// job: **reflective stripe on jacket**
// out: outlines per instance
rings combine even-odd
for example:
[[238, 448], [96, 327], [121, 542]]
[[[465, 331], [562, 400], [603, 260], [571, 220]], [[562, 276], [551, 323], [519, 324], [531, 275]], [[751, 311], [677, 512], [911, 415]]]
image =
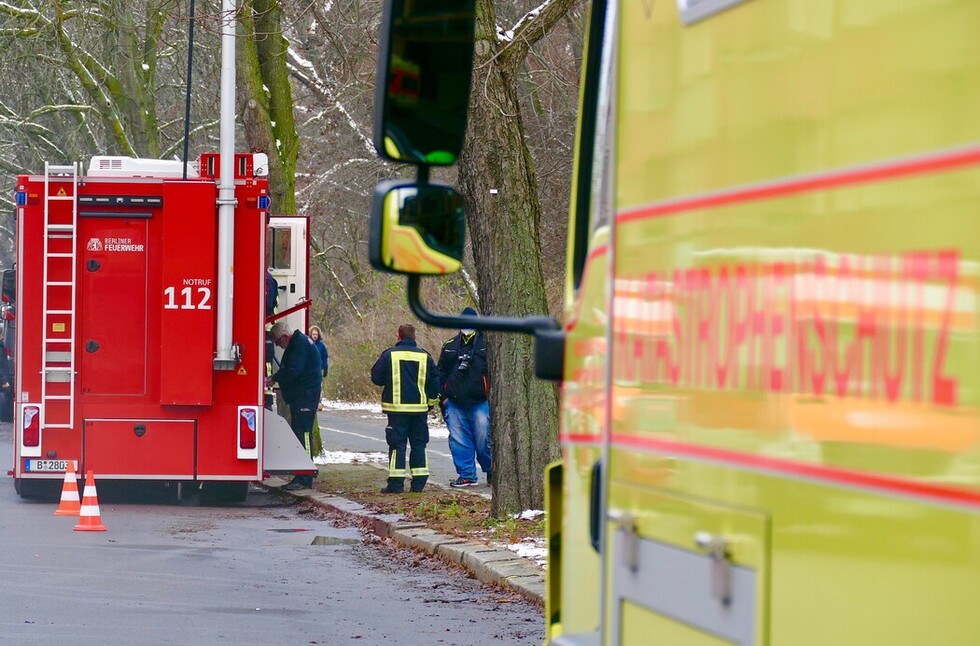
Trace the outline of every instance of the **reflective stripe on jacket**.
[[371, 371], [372, 382], [382, 387], [382, 411], [394, 413], [424, 413], [436, 403], [439, 389], [438, 370], [434, 360], [425, 350], [418, 348], [414, 339], [402, 339], [393, 347], [382, 353]]

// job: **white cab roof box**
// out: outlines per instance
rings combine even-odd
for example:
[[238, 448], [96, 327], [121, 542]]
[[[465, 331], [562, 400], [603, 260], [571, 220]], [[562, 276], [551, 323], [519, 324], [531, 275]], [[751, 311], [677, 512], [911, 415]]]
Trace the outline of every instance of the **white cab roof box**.
[[[165, 178], [182, 178], [184, 173], [184, 163], [177, 160], [166, 160], [142, 158], [134, 158], [126, 156], [92, 156], [87, 175], [91, 177], [142, 177]], [[187, 164], [187, 178], [199, 178], [196, 162]]]
[[264, 153], [253, 153], [253, 172], [256, 177], [264, 177], [269, 175], [269, 164], [268, 155]]

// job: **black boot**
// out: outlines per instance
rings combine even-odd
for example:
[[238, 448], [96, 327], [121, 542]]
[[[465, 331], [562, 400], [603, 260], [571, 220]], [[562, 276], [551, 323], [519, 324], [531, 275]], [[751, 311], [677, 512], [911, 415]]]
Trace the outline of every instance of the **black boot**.
[[404, 478], [389, 478], [386, 486], [380, 490], [381, 493], [392, 494], [404, 492]]

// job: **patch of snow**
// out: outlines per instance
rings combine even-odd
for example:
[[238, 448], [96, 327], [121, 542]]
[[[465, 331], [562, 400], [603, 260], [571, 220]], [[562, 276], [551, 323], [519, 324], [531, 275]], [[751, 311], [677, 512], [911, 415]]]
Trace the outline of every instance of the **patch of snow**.
[[545, 512], [541, 510], [526, 510], [518, 514], [513, 517], [523, 520], [533, 520], [545, 514]]
[[508, 544], [503, 546], [522, 557], [533, 561], [542, 568], [546, 566], [547, 560], [547, 550], [544, 539], [527, 538], [518, 543]]
[[513, 40], [514, 34], [514, 30], [505, 30], [502, 26], [498, 25], [496, 27], [496, 32], [498, 40], [504, 42], [509, 42]]
[[445, 439], [449, 437], [449, 431], [447, 426], [442, 422], [433, 422], [430, 417], [429, 426], [429, 434], [430, 438], [436, 438]]
[[308, 60], [301, 56], [297, 50], [290, 48], [289, 51], [290, 55], [295, 59], [297, 63], [303, 67], [308, 69], [312, 69], [313, 67], [312, 63]]
[[388, 461], [388, 454], [380, 452], [369, 452], [365, 453], [341, 451], [325, 451], [312, 460], [317, 464], [349, 464], [375, 462], [384, 463]]
[[529, 22], [537, 18], [544, 9], [550, 4], [551, 0], [545, 0], [538, 7], [528, 12], [509, 29], [504, 29], [501, 25], [496, 25], [496, 32], [499, 41], [506, 42], [512, 41], [516, 32], [522, 27], [525, 22]]
[[324, 410], [364, 410], [375, 413], [381, 414], [381, 407], [379, 403], [361, 402], [349, 402], [324, 399], [320, 400]]

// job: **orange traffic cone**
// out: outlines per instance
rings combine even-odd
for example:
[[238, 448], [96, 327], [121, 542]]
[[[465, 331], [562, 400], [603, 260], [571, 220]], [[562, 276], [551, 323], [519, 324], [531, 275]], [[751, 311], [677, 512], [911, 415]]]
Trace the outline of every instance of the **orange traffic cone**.
[[86, 474], [86, 479], [81, 506], [79, 513], [79, 523], [73, 527], [74, 531], [106, 531], [107, 527], [102, 524], [98, 503], [94, 475], [93, 471], [89, 470]]
[[77, 485], [77, 479], [74, 466], [74, 460], [68, 460], [68, 465], [65, 476], [59, 507], [55, 510], [54, 515], [61, 516], [78, 516], [80, 510], [79, 493]]

